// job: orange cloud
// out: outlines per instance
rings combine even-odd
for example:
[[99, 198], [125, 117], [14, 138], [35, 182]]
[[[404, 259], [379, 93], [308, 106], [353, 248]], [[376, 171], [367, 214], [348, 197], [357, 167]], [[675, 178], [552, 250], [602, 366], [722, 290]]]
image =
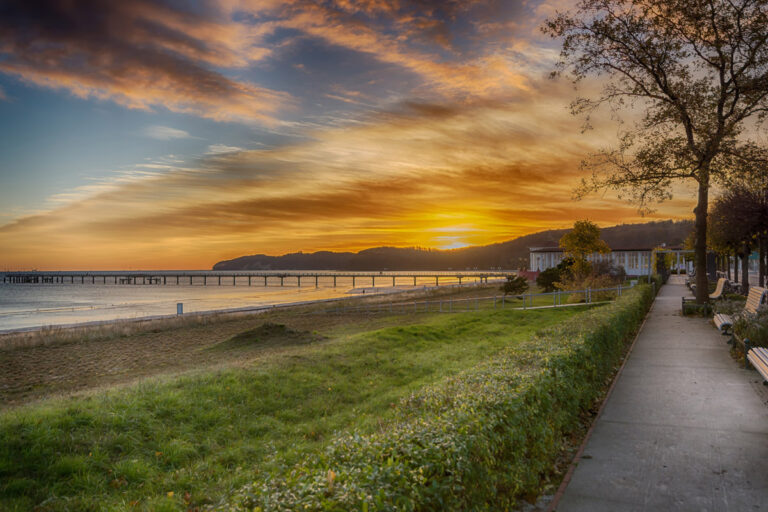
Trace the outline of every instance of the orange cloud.
[[[372, 245], [429, 246], [492, 243], [543, 229], [570, 226], [574, 219], [585, 217], [604, 225], [641, 220], [635, 208], [608, 196], [573, 202], [570, 195], [581, 174], [579, 162], [585, 153], [601, 145], [611, 131], [599, 125], [589, 136], [579, 134], [578, 121], [565, 116], [556, 84], [542, 84], [545, 94], [527, 94], [516, 102], [440, 105], [409, 103], [396, 112], [375, 114], [364, 123], [344, 128], [317, 130], [310, 141], [268, 150], [229, 152], [211, 156], [188, 168], [127, 175], [119, 180], [100, 184], [50, 211], [23, 218], [0, 228], [0, 246], [12, 248], [3, 254], [0, 266], [117, 268], [121, 267], [206, 268], [219, 260], [250, 253], [280, 253], [298, 250], [359, 249]], [[654, 218], [689, 218], [693, 200], [681, 189], [680, 199], [666, 204]]]

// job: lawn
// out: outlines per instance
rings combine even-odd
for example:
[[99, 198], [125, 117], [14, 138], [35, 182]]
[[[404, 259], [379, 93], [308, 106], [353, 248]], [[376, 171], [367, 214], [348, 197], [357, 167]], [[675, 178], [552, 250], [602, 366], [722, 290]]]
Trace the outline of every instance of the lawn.
[[84, 397], [51, 400], [0, 412], [0, 510], [123, 510], [183, 510], [221, 503], [245, 484], [285, 470], [310, 453], [319, 451], [336, 432], [354, 429], [365, 434], [383, 428], [396, 412], [395, 403], [415, 390], [471, 367], [504, 347], [528, 339], [535, 331], [579, 313], [583, 307], [528, 311], [490, 310], [448, 315], [425, 315], [417, 325], [403, 325], [398, 315], [385, 318], [390, 326], [360, 333], [335, 327], [327, 332], [311, 332], [279, 324], [267, 324], [238, 335], [209, 350], [245, 350], [260, 343], [283, 343], [286, 349], [267, 360], [183, 377], [147, 380], [131, 387], [96, 392]]

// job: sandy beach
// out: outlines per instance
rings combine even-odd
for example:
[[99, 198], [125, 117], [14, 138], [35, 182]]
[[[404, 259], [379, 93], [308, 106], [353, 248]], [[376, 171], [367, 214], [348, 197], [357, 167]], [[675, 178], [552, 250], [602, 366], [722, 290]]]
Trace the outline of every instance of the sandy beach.
[[[66, 395], [136, 382], [147, 377], [176, 375], [232, 365], [247, 364], [291, 350], [292, 342], [277, 337], [253, 347], [213, 348], [239, 333], [269, 323], [285, 325], [298, 332], [350, 331], [355, 332], [387, 325], [385, 317], [362, 313], [338, 315], [324, 313], [328, 306], [340, 299], [331, 299], [305, 303], [236, 311], [222, 311], [176, 317], [106, 322], [89, 325], [39, 329], [23, 332], [0, 334], [0, 407], [4, 408], [55, 395]], [[496, 287], [465, 286], [461, 288], [443, 287], [436, 289], [386, 289], [340, 300], [346, 304], [388, 302], [392, 300], [392, 293], [397, 292], [397, 301], [439, 296], [486, 296], [495, 293]], [[397, 322], [406, 323], [420, 319], [421, 314], [400, 316]]]

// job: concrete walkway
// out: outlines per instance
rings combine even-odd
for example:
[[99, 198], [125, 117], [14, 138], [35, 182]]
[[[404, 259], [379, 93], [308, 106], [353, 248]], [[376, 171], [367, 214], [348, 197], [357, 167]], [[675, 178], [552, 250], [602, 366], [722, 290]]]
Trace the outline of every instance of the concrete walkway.
[[684, 511], [768, 511], [768, 409], [765, 390], [756, 371], [741, 369], [729, 355], [727, 339], [704, 319], [680, 316], [681, 296], [689, 294], [681, 279], [673, 276], [658, 296], [622, 373], [595, 426], [570, 483], [557, 507], [557, 512]]

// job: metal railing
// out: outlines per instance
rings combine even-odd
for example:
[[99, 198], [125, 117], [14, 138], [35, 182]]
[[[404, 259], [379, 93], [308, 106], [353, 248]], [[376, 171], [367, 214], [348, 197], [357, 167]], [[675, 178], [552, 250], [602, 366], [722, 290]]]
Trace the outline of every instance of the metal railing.
[[[609, 302], [621, 296], [624, 291], [633, 287], [631, 285], [592, 289], [572, 290], [526, 294], [513, 296], [498, 295], [483, 297], [457, 298], [449, 298], [406, 302], [406, 301], [374, 302], [351, 305], [339, 304], [335, 307], [319, 311], [325, 313], [337, 313], [341, 314], [354, 313], [376, 314], [380, 313], [395, 314], [432, 313], [459, 313], [464, 312], [497, 309], [517, 309], [521, 310], [588, 305]], [[579, 300], [568, 301], [574, 297]]]

